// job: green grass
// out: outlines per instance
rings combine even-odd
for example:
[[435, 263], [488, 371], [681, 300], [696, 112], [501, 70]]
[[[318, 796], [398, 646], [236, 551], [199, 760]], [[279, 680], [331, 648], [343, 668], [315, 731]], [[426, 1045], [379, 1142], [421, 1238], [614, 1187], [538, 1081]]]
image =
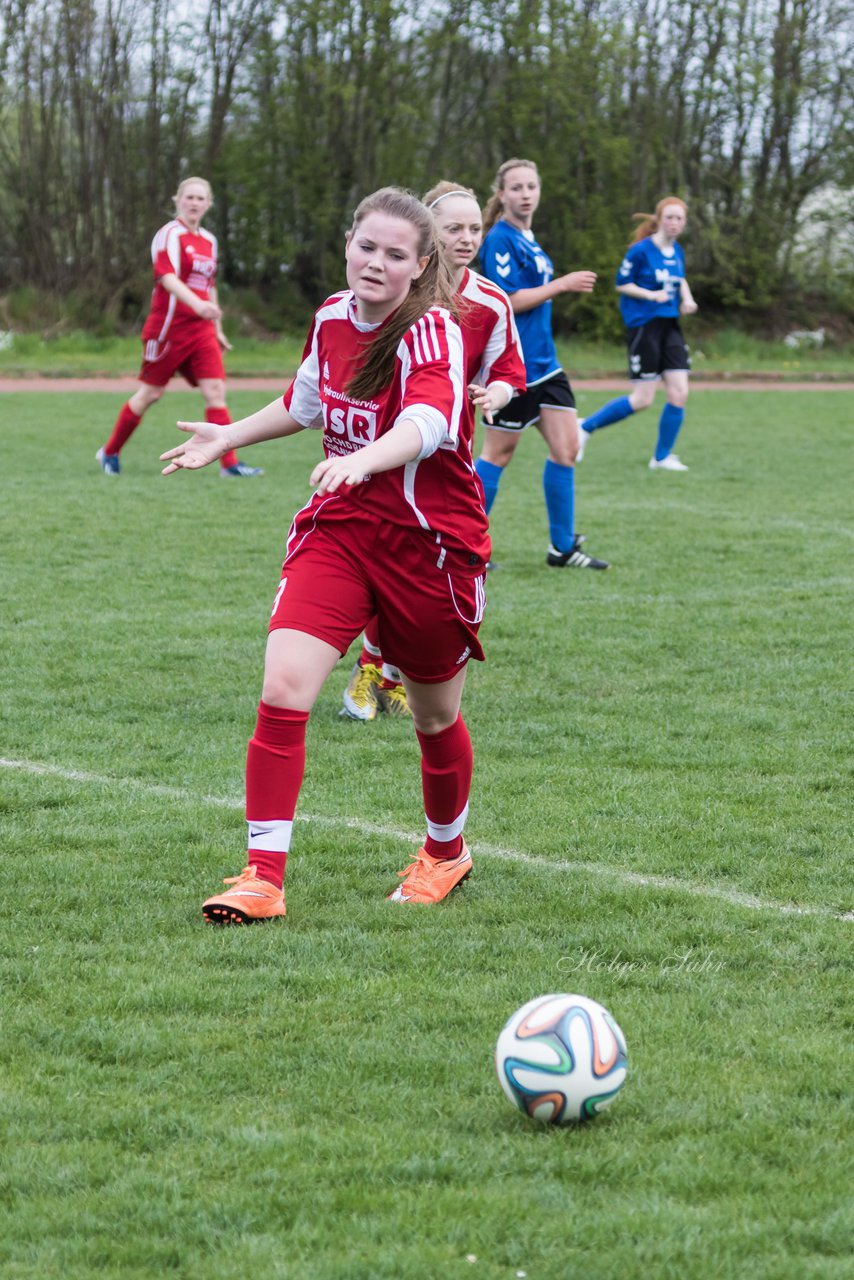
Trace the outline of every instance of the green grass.
[[[405, 1280], [599, 1277], [603, 1280], [848, 1280], [852, 1246], [851, 958], [850, 731], [851, 445], [845, 394], [724, 393], [694, 396], [679, 450], [692, 469], [681, 477], [647, 472], [653, 414], [594, 437], [578, 476], [578, 525], [614, 567], [606, 574], [546, 569], [540, 438], [529, 432], [504, 480], [494, 517], [495, 559], [483, 636], [489, 662], [472, 665], [464, 704], [477, 755], [469, 834], [477, 870], [466, 888], [436, 910], [391, 910], [383, 898], [422, 832], [417, 752], [409, 724], [345, 724], [336, 714], [352, 654], [329, 680], [309, 725], [309, 761], [288, 875], [288, 921], [253, 930], [216, 931], [201, 925], [199, 901], [243, 865], [242, 764], [258, 695], [265, 628], [290, 515], [305, 498], [318, 436], [260, 446], [246, 456], [268, 468], [260, 482], [222, 482], [213, 474], [159, 478], [157, 456], [199, 399], [175, 392], [153, 409], [125, 453], [121, 480], [106, 481], [93, 462], [121, 400], [114, 395], [2, 395], [4, 557], [0, 624], [0, 827], [6, 870], [0, 953], [4, 999], [0, 1059], [0, 1272], [11, 1280], [161, 1277], [274, 1280]], [[504, 1100], [490, 1058], [505, 1017], [534, 994], [579, 990], [610, 1007], [628, 1037], [630, 1072], [620, 1099], [588, 1128], [554, 1131], [530, 1124]], [[232, 409], [248, 413], [266, 398], [235, 391]], [[584, 395], [582, 414], [605, 399]]]
[[[139, 337], [105, 337], [83, 332], [73, 332], [47, 341], [36, 332], [15, 334], [11, 344], [0, 352], [0, 377], [42, 376], [55, 377], [80, 377], [100, 374], [110, 376], [136, 376], [139, 371], [142, 350]], [[272, 341], [234, 337], [234, 350], [226, 355], [226, 370], [231, 376], [292, 374], [298, 366], [304, 346], [304, 335], [284, 336]]]
[[[794, 381], [805, 379], [850, 379], [852, 375], [851, 349], [831, 345], [818, 349], [790, 350], [781, 342], [765, 342], [731, 329], [702, 335], [689, 320], [685, 328], [692, 350], [696, 377], [755, 376]], [[104, 337], [76, 331], [46, 341], [36, 332], [16, 334], [9, 348], [0, 349], [0, 378], [33, 375], [71, 377], [98, 374], [135, 376], [139, 368], [141, 347], [137, 337]], [[271, 342], [234, 335], [234, 350], [225, 357], [229, 377], [290, 374], [296, 369], [303, 350], [304, 335], [285, 335]], [[579, 339], [558, 342], [559, 356], [573, 379], [625, 376], [626, 367], [625, 347], [621, 344], [595, 343]]]

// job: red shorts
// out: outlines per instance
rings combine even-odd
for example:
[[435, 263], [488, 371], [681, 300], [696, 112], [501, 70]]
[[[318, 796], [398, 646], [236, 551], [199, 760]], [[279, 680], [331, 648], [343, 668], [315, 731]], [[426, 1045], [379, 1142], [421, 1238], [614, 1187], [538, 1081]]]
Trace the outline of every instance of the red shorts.
[[440, 569], [434, 536], [415, 529], [393, 525], [365, 513], [351, 514], [346, 521], [316, 522], [301, 511], [292, 526], [279, 589], [275, 599], [269, 629], [289, 628], [310, 634], [345, 652], [375, 614], [378, 619], [384, 659], [418, 683], [441, 683], [453, 677], [471, 657], [481, 661], [485, 657], [477, 636], [485, 605], [485, 573], [473, 577], [466, 553], [446, 551]]
[[201, 379], [225, 379], [225, 370], [221, 350], [212, 322], [203, 322], [196, 325], [184, 326], [170, 332], [165, 342], [159, 344], [156, 339], [143, 340], [144, 357], [139, 378], [144, 383], [156, 386], [165, 386], [175, 373], [180, 373], [191, 386], [196, 386]]

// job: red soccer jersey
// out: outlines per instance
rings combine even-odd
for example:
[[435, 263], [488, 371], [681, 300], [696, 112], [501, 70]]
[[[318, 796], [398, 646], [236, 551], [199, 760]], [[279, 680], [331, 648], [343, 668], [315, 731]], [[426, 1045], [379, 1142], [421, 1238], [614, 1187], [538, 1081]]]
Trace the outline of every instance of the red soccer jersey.
[[470, 435], [465, 431], [465, 368], [461, 330], [448, 311], [434, 307], [404, 334], [396, 352], [394, 373], [388, 388], [369, 401], [353, 400], [345, 390], [363, 356], [367, 334], [375, 331], [357, 323], [353, 293], [349, 290], [330, 297], [317, 312], [307, 340], [300, 369], [284, 397], [285, 409], [304, 426], [322, 429], [326, 456], [353, 453], [389, 431], [401, 417], [423, 417], [442, 422], [443, 438], [435, 453], [373, 476], [364, 483], [336, 491], [333, 495], [314, 496], [295, 522], [296, 527], [317, 519], [345, 519], [355, 506], [396, 524], [423, 530], [438, 544], [437, 562], [444, 562], [444, 548], [471, 556], [471, 572], [480, 571], [489, 554], [488, 524], [483, 504], [481, 488], [472, 464]]
[[463, 334], [466, 365], [466, 383], [476, 381], [485, 386], [497, 381], [506, 382], [519, 392], [526, 390], [526, 374], [521, 345], [511, 305], [507, 296], [501, 289], [483, 276], [467, 268], [456, 296], [459, 300], [459, 321]]
[[180, 219], [174, 219], [159, 229], [152, 242], [151, 251], [155, 284], [152, 294], [150, 311], [143, 328], [142, 341], [153, 340], [161, 345], [180, 326], [212, 323], [202, 319], [165, 289], [159, 281], [165, 274], [173, 273], [201, 299], [208, 300], [215, 281], [217, 266], [217, 240], [213, 234], [200, 227], [197, 232], [192, 232]]

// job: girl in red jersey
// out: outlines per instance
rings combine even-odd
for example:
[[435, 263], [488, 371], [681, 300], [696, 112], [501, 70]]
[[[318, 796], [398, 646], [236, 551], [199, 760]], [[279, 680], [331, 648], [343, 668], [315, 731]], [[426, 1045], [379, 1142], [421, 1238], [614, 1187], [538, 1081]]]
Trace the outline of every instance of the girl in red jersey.
[[292, 435], [311, 426], [322, 430], [326, 457], [311, 472], [315, 493], [290, 525], [281, 580], [272, 611], [260, 708], [247, 759], [248, 865], [227, 891], [205, 901], [202, 912], [210, 923], [246, 923], [284, 915], [283, 876], [304, 765], [306, 721], [326, 677], [372, 616], [378, 616], [389, 659], [401, 668], [421, 750], [427, 838], [390, 898], [398, 902], [437, 903], [471, 872], [471, 858], [463, 838], [472, 773], [472, 745], [459, 709], [468, 659], [484, 657], [477, 636], [484, 606], [484, 577], [489, 548], [487, 523], [465, 424], [465, 373], [461, 332], [449, 308], [454, 291], [438, 249], [431, 214], [413, 195], [386, 187], [361, 201], [346, 243], [347, 290], [330, 297], [316, 312], [296, 377], [282, 398], [234, 425], [178, 423], [192, 438], [163, 455], [164, 474], [206, 466], [232, 447]]
[[[453, 279], [456, 306], [463, 337], [468, 395], [465, 409], [466, 433], [470, 446], [473, 440], [475, 406], [490, 423], [493, 414], [505, 406], [516, 392], [524, 392], [526, 383], [524, 359], [510, 301], [501, 289], [469, 268], [481, 245], [483, 230], [481, 211], [474, 191], [455, 183], [443, 180], [424, 196], [424, 203], [431, 209], [445, 262]], [[384, 659], [376, 618], [366, 628], [361, 652], [343, 696], [342, 716], [369, 722], [380, 712], [397, 716], [410, 714], [405, 689], [398, 670]]]
[[[207, 421], [225, 426], [231, 422], [225, 399], [225, 373], [221, 351], [232, 349], [222, 329], [215, 280], [217, 265], [217, 239], [200, 224], [212, 203], [212, 191], [207, 180], [193, 176], [181, 182], [173, 199], [177, 216], [155, 233], [151, 251], [155, 285], [152, 293], [151, 308], [142, 331], [144, 354], [138, 389], [121, 410], [109, 439], [95, 456], [106, 476], [120, 475], [120, 451], [135, 430], [148, 408], [161, 398], [173, 374], [179, 373], [203, 394]], [[263, 472], [240, 462], [233, 450], [220, 459], [220, 474], [225, 477], [254, 477]]]

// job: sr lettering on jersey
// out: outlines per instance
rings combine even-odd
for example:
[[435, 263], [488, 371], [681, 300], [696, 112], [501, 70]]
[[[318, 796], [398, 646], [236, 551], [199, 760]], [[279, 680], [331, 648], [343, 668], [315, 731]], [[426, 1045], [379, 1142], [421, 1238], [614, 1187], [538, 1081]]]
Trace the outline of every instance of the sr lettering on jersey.
[[328, 434], [348, 439], [357, 449], [377, 439], [377, 413], [365, 408], [331, 406], [324, 401], [322, 405], [325, 428]]

